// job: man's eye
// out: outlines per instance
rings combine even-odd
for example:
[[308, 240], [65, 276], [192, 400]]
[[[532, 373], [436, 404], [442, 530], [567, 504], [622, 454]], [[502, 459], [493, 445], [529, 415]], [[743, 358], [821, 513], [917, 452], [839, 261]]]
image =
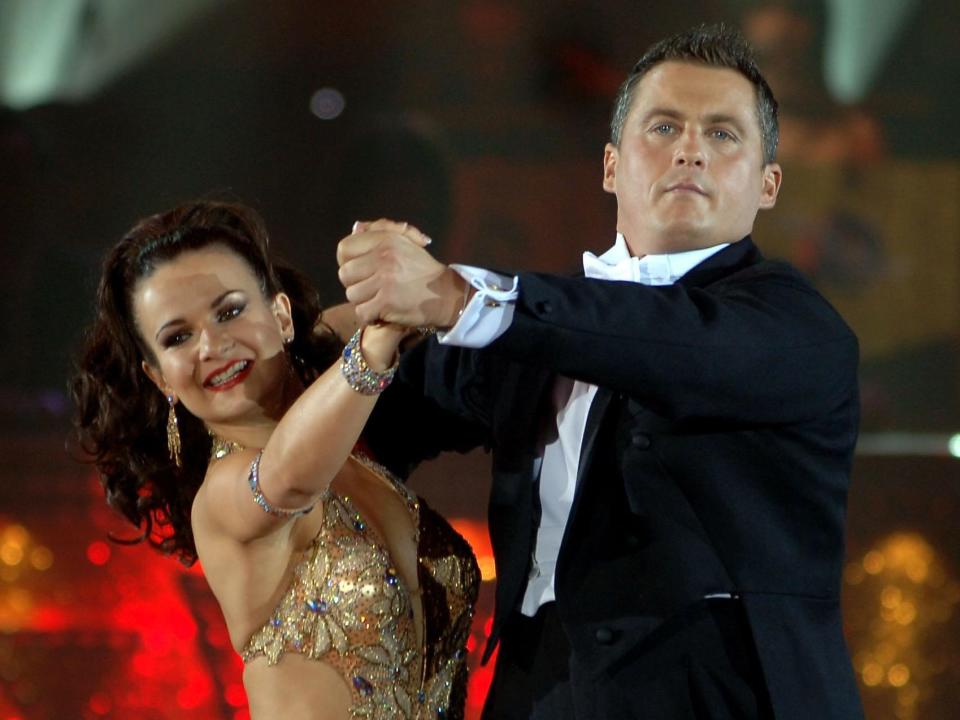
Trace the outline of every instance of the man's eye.
[[244, 307], [243, 305], [236, 305], [227, 307], [219, 311], [216, 318], [220, 321], [226, 321], [236, 317], [243, 311]]
[[654, 132], [658, 134], [665, 135], [670, 134], [673, 130], [673, 126], [666, 123], [661, 124], [657, 125], [653, 128]]
[[734, 139], [734, 137], [729, 131], [722, 129], [716, 129], [710, 132], [715, 139], [725, 141]]

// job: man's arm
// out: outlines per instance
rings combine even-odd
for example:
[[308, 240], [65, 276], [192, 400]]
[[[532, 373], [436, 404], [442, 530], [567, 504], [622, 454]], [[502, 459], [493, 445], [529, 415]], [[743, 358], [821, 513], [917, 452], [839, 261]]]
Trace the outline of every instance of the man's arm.
[[477, 447], [490, 445], [490, 412], [484, 402], [490, 395], [480, 388], [485, 376], [472, 364], [476, 358], [469, 351], [438, 346], [432, 339], [428, 339], [404, 354], [394, 382], [383, 394], [367, 424], [363, 436], [375, 458], [402, 477], [407, 477], [420, 462], [433, 458], [445, 451], [467, 452]]
[[626, 393], [660, 414], [679, 419], [724, 419], [746, 423], [794, 423], [824, 414], [855, 393], [858, 348], [855, 336], [828, 303], [798, 275], [784, 266], [772, 265], [769, 270], [748, 270], [705, 289], [685, 286], [650, 287], [628, 283], [528, 273], [519, 274], [520, 292], [511, 326], [488, 350], [549, 367], [556, 372]]
[[[768, 262], [763, 270], [749, 269], [704, 289], [684, 286], [650, 287], [635, 284], [521, 272], [513, 319], [508, 329], [487, 350], [519, 362], [537, 364], [562, 374], [626, 393], [662, 415], [686, 419], [721, 419], [746, 423], [791, 423], [818, 416], [849, 398], [854, 389], [858, 355], [856, 339], [832, 308], [797, 273]], [[434, 260], [421, 248], [396, 236], [397, 224], [375, 224], [378, 234], [362, 233], [343, 239], [337, 252], [348, 296], [373, 319], [451, 326], [463, 292], [452, 270]]]

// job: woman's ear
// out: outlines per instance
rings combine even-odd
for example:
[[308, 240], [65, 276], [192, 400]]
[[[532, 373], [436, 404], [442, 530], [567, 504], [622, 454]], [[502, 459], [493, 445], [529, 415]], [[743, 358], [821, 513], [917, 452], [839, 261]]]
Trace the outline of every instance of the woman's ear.
[[293, 340], [295, 331], [292, 314], [292, 306], [289, 298], [285, 293], [281, 292], [274, 297], [273, 304], [273, 312], [278, 322], [278, 326], [282, 337], [285, 343]]
[[168, 394], [165, 382], [162, 375], [159, 370], [148, 363], [145, 360], [141, 362], [141, 367], [143, 371], [148, 377], [164, 395]]

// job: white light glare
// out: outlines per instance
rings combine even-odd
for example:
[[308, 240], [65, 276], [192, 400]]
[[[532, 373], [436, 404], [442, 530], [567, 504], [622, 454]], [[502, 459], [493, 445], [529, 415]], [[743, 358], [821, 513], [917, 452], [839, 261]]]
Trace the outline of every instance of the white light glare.
[[951, 456], [955, 457], [960, 458], [960, 434], [955, 434], [951, 436], [948, 442], [948, 450]]
[[310, 110], [317, 117], [323, 120], [332, 120], [338, 117], [343, 111], [345, 107], [345, 98], [337, 89], [330, 87], [325, 87], [318, 90], [314, 93], [310, 100]]

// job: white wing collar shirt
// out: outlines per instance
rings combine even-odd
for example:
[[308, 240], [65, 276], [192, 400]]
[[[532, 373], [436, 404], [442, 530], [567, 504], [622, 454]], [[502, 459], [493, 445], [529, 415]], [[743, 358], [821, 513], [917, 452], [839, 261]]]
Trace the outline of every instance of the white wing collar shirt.
[[[540, 606], [555, 599], [554, 578], [561, 542], [573, 502], [588, 411], [596, 393], [597, 386], [558, 375], [553, 388], [553, 406], [556, 414], [555, 422], [548, 424], [542, 442], [539, 492], [542, 511], [531, 570], [521, 609], [524, 614], [533, 616]], [[455, 326], [445, 333], [438, 333], [438, 340], [443, 344], [477, 348], [486, 346], [506, 331], [512, 321], [515, 300], [518, 296], [518, 277], [511, 278], [484, 269], [461, 265], [451, 265], [476, 291]], [[623, 235], [618, 232], [614, 246], [598, 257], [589, 251], [583, 254], [584, 273], [587, 278], [633, 282], [654, 286], [671, 285], [696, 266], [729, 244], [683, 252], [639, 257], [631, 256]]]

